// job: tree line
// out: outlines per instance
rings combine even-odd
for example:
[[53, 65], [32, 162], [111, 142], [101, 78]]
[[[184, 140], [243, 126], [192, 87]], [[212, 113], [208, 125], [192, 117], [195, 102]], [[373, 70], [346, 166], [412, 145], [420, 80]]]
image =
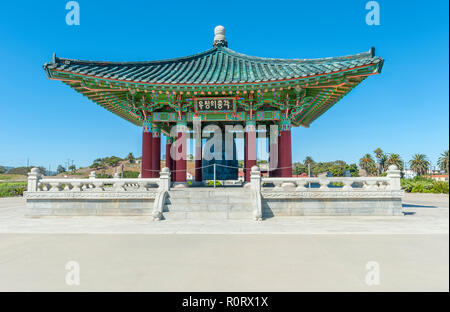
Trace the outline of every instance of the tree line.
[[[365, 170], [370, 175], [382, 175], [386, 172], [390, 165], [396, 165], [400, 170], [404, 171], [404, 162], [398, 153], [386, 153], [380, 148], [378, 148], [373, 151], [374, 157], [369, 153], [365, 154], [359, 161], [360, 168]], [[409, 167], [417, 176], [422, 176], [432, 172], [431, 163], [426, 155], [418, 153], [413, 155], [412, 159], [408, 160]], [[440, 154], [440, 156], [437, 163], [439, 170], [447, 174], [449, 173], [449, 149]]]

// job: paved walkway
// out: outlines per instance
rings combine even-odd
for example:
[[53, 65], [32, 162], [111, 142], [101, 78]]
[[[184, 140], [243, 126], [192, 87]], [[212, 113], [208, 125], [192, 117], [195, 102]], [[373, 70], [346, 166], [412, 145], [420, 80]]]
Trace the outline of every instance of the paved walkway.
[[[449, 243], [447, 235], [268, 235], [128, 235], [42, 234], [0, 234], [0, 290], [29, 291], [201, 291], [420, 291], [448, 291], [449, 279]], [[68, 286], [65, 281], [68, 271], [64, 268], [69, 261], [77, 261], [80, 271], [80, 286]], [[379, 267], [379, 284], [370, 286], [366, 282], [366, 276], [374, 268], [365, 266], [374, 261]]]
[[[416, 213], [400, 217], [318, 217], [274, 218], [259, 222], [249, 220], [204, 222], [191, 220], [154, 222], [142, 217], [49, 217], [34, 219], [24, 217], [24, 201], [19, 198], [0, 200], [0, 291], [238, 291], [449, 291], [449, 237], [448, 233], [449, 213], [448, 196], [407, 194], [404, 203], [405, 211]], [[69, 272], [65, 267], [70, 260], [79, 264], [80, 284], [70, 286], [65, 282]], [[380, 282], [370, 286], [366, 281], [368, 276], [373, 276], [375, 263]]]
[[434, 234], [449, 233], [449, 195], [421, 194], [406, 194], [404, 201], [404, 210], [410, 214], [398, 217], [343, 217], [280, 217], [267, 219], [262, 222], [257, 222], [250, 220], [173, 220], [155, 222], [149, 217], [88, 216], [84, 217], [51, 217], [33, 218], [25, 217], [25, 201], [21, 198], [0, 199], [0, 233], [91, 233], [138, 234], [295, 234]]

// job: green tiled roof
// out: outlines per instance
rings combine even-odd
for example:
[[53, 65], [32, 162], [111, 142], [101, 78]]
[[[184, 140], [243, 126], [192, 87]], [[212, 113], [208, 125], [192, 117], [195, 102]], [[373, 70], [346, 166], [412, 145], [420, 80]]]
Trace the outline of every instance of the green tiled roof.
[[[43, 65], [48, 78], [61, 81], [94, 102], [115, 114], [137, 125], [142, 125], [144, 121], [152, 120], [167, 132], [170, 124], [180, 120], [191, 120], [196, 113], [206, 121], [244, 122], [250, 120], [269, 121], [277, 124], [283, 119], [289, 119], [294, 126], [308, 126], [340, 100], [367, 77], [380, 73], [383, 65], [383, 58], [375, 56], [374, 47], [368, 51], [348, 56], [313, 59], [281, 59], [250, 56], [236, 52], [228, 48], [224, 28], [219, 26], [215, 28], [213, 48], [191, 56], [155, 61], [133, 62], [118, 62], [90, 61], [53, 57], [52, 62]], [[195, 101], [203, 97], [231, 97], [236, 104], [233, 112], [196, 112]]]
[[371, 65], [376, 65], [376, 72], [380, 73], [384, 59], [374, 56], [374, 48], [367, 52], [347, 56], [316, 59], [280, 59], [249, 56], [234, 51], [223, 46], [217, 46], [204, 52], [189, 56], [158, 61], [136, 62], [116, 62], [86, 61], [54, 57], [53, 62], [44, 64], [44, 68], [49, 76], [54, 71], [109, 80], [166, 85], [216, 85], [258, 83], [283, 81], [293, 79], [300, 79], [313, 76], [337, 73]]

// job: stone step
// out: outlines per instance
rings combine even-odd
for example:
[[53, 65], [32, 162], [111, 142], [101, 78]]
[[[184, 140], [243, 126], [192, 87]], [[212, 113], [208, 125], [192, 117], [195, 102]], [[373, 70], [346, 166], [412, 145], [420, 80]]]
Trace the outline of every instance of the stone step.
[[213, 191], [215, 190], [207, 191], [200, 191], [198, 192], [190, 190], [188, 191], [174, 190], [170, 190], [169, 193], [172, 198], [212, 198], [216, 199], [229, 198], [234, 198], [245, 199], [250, 196], [250, 191]]
[[219, 188], [194, 187], [188, 188], [171, 189], [165, 203], [163, 214], [164, 218], [169, 219], [240, 219], [242, 218], [247, 219], [252, 217], [253, 209], [250, 190], [245, 188]]
[[250, 203], [250, 199], [249, 197], [243, 198], [227, 197], [209, 198], [210, 197], [202, 198], [197, 198], [177, 197], [173, 197], [169, 195], [170, 201], [173, 204], [185, 205], [206, 204], [212, 205], [229, 204], [243, 204]]
[[163, 214], [164, 218], [169, 220], [172, 219], [248, 219], [252, 217], [252, 210], [250, 206], [220, 206], [213, 207], [206, 205], [199, 205], [191, 206], [187, 209], [183, 209], [182, 207], [176, 205], [168, 204], [164, 207]]
[[243, 188], [235, 189], [229, 189], [219, 188], [215, 189], [205, 188], [188, 188], [186, 189], [175, 189], [169, 191], [169, 195], [166, 200], [163, 215], [167, 219], [239, 219], [243, 218], [247, 219], [252, 217], [253, 207], [251, 200], [251, 196], [248, 190]]
[[232, 211], [252, 211], [252, 206], [250, 203], [228, 204], [222, 204], [224, 203], [216, 204], [200, 203], [194, 204], [190, 204], [186, 205], [186, 204], [173, 203], [172, 201], [168, 200], [165, 204], [169, 211], [207, 211], [211, 212]]

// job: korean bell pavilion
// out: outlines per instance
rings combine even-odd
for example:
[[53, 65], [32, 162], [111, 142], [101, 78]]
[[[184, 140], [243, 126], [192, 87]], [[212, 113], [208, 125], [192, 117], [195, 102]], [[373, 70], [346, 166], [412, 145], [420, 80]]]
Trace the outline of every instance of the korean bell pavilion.
[[[224, 27], [218, 25], [214, 31], [214, 38], [211, 49], [193, 55], [163, 60], [132, 62], [87, 61], [53, 56], [52, 62], [44, 64], [44, 69], [49, 79], [59, 80], [111, 112], [142, 128], [142, 178], [158, 178], [160, 173], [161, 151], [161, 134], [166, 135], [165, 164], [172, 173], [172, 181], [181, 183], [186, 182], [187, 156], [175, 157], [170, 151], [175, 140], [186, 140], [190, 135], [194, 120], [200, 120], [202, 127], [212, 123], [220, 126], [241, 124], [244, 128], [244, 174], [246, 182], [250, 180], [250, 169], [257, 163], [255, 141], [257, 125], [277, 125], [279, 130], [275, 138], [271, 138], [268, 144], [270, 153], [276, 152], [278, 161], [268, 172], [269, 177], [292, 177], [291, 127], [307, 127], [366, 78], [380, 73], [383, 65], [383, 59], [375, 55], [375, 49], [353, 55], [312, 59], [282, 59], [251, 56], [240, 53], [228, 48]], [[210, 170], [202, 159], [202, 139], [195, 143], [195, 182], [210, 179]], [[232, 165], [237, 166], [237, 159], [227, 163], [231, 169], [218, 171], [218, 180], [235, 179], [237, 174]], [[176, 153], [187, 153], [182, 149], [177, 149]], [[175, 135], [170, 130], [176, 125]]]

